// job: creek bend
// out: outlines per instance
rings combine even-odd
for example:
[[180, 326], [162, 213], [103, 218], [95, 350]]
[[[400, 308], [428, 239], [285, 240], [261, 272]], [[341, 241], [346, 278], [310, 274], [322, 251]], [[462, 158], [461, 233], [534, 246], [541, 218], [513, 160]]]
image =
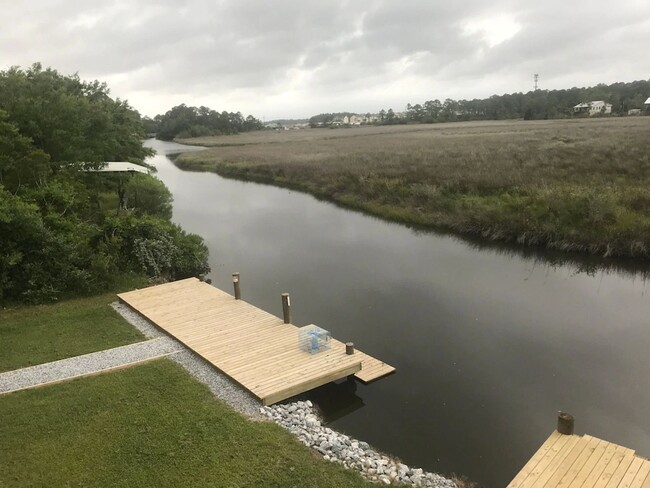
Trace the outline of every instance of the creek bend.
[[353, 341], [358, 348], [398, 368], [395, 374], [369, 385], [345, 383], [323, 387], [309, 396], [322, 407], [330, 426], [402, 459], [407, 464], [445, 475], [457, 473], [490, 488], [504, 487], [554, 429], [558, 409], [576, 416], [576, 433], [587, 433], [634, 449], [641, 455], [650, 456], [650, 290], [641, 269], [608, 267], [584, 274], [576, 264], [556, 264], [537, 253], [504, 252], [498, 247], [479, 247], [455, 237], [416, 231], [323, 202], [309, 195], [270, 186], [225, 179], [215, 174], [181, 171], [167, 155], [197, 148], [149, 139], [146, 144], [159, 152], [147, 161], [157, 167], [159, 176], [174, 196], [174, 221], [203, 237], [210, 250], [211, 277], [215, 286], [232, 293], [231, 272], [241, 272], [242, 298], [281, 317], [280, 293], [291, 292], [293, 323], [300, 326], [313, 323], [329, 330], [340, 341]]

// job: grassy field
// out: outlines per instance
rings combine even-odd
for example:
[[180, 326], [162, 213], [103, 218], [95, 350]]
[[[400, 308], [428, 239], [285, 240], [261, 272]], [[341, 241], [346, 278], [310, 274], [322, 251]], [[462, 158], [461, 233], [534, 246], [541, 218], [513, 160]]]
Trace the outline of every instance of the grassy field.
[[229, 487], [349, 487], [376, 486], [363, 481], [359, 475], [318, 458], [297, 442], [293, 436], [275, 424], [249, 421], [214, 398], [207, 388], [193, 379], [178, 365], [166, 359], [133, 368], [47, 387], [23, 391], [0, 397], [0, 485], [4, 487], [47, 486], [142, 487], [192, 487], [196, 486]]
[[311, 193], [322, 198], [393, 220], [475, 235], [488, 239], [603, 255], [650, 258], [650, 117], [630, 117], [568, 120], [475, 122], [467, 123], [249, 133], [236, 136], [191, 139], [178, 142], [214, 146], [206, 151], [182, 154], [177, 161], [180, 168], [216, 172], [224, 176], [285, 186]]
[[142, 335], [108, 305], [117, 299], [114, 292], [95, 297], [69, 300], [57, 304], [36, 306], [20, 306], [15, 308], [0, 310], [0, 372], [11, 370], [137, 342], [143, 339]]

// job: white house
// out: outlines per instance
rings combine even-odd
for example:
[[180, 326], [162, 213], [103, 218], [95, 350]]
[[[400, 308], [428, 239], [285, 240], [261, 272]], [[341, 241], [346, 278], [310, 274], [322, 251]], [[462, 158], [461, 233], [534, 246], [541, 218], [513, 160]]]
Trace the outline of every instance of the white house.
[[283, 125], [278, 122], [269, 122], [271, 123], [266, 123], [264, 126], [265, 129], [283, 129]]
[[596, 101], [584, 102], [577, 105], [573, 107], [574, 113], [588, 113], [589, 116], [593, 116], [599, 114], [611, 114], [612, 109], [612, 105], [601, 100], [602, 101]]
[[650, 96], [644, 103], [646, 109], [649, 110], [650, 110]]

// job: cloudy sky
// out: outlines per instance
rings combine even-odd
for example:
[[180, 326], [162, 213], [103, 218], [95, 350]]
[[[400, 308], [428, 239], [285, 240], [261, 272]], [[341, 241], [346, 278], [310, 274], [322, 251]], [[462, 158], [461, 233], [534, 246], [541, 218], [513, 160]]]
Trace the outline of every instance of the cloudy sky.
[[34, 0], [28, 1], [0, 0], [0, 70], [13, 65], [28, 66], [37, 60], [66, 74], [77, 72], [83, 78], [107, 81], [114, 96], [126, 99], [143, 114], [153, 116], [178, 104], [205, 105], [218, 110], [239, 111], [269, 120], [274, 118], [305, 117], [322, 112], [375, 112], [384, 107], [402, 111], [406, 104], [438, 98], [471, 98], [533, 89], [533, 73], [539, 73], [540, 87], [552, 89], [650, 78], [650, 0], [420, 0], [377, 1], [239, 0]]

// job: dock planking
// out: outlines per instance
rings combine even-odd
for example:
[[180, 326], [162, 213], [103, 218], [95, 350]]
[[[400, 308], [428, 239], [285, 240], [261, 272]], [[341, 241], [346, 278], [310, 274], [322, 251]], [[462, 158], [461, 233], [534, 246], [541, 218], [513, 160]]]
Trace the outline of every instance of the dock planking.
[[506, 488], [650, 488], [650, 460], [635, 454], [633, 450], [591, 436], [565, 435], [554, 431]]
[[301, 351], [298, 346], [300, 328], [290, 324], [285, 324], [283, 320], [250, 304], [195, 278], [192, 278], [119, 294], [119, 299], [191, 349], [260, 399], [264, 405], [269, 405], [333, 381], [352, 375], [366, 383], [373, 381], [394, 372], [395, 368], [358, 350], [347, 355], [344, 344], [332, 338], [330, 348], [314, 354]]

